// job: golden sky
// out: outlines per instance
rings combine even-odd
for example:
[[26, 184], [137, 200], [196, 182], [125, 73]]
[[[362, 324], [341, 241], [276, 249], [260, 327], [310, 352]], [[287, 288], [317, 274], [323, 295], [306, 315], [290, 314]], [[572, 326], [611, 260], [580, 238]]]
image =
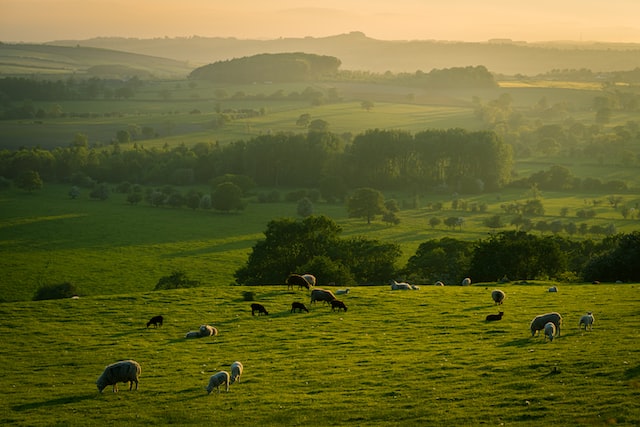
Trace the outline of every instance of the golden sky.
[[280, 37], [321, 37], [359, 31], [375, 39], [401, 40], [418, 39], [481, 41], [497, 38], [530, 41], [565, 40], [640, 42], [640, 0], [394, 0], [161, 0], [0, 0], [0, 42], [41, 42], [64, 39], [79, 39], [112, 36], [145, 38], [199, 36], [273, 39]]

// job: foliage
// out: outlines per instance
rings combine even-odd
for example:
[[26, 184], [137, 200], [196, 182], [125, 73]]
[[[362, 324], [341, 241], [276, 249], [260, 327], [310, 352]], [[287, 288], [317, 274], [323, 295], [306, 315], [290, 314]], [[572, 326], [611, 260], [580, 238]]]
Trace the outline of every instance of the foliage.
[[184, 271], [179, 270], [173, 272], [168, 276], [164, 276], [159, 279], [154, 289], [155, 291], [173, 289], [190, 288], [199, 286], [202, 284], [196, 280], [189, 279]]
[[584, 270], [584, 279], [591, 281], [595, 280], [602, 281], [640, 281], [640, 271], [638, 268], [638, 263], [640, 259], [640, 232], [635, 231], [629, 234], [610, 236], [606, 240], [612, 248], [604, 253], [589, 260]]
[[78, 290], [75, 285], [68, 282], [54, 284], [41, 286], [36, 292], [33, 298], [34, 301], [46, 300], [59, 299], [70, 298], [74, 296], [79, 294]]
[[226, 212], [234, 210], [239, 211], [245, 208], [246, 204], [242, 199], [242, 189], [236, 185], [230, 182], [223, 182], [217, 186], [211, 196], [211, 205], [213, 209], [220, 210]]
[[463, 278], [467, 276], [475, 248], [473, 243], [446, 237], [438, 240], [431, 240], [421, 243], [414, 255], [410, 257], [404, 270], [407, 277], [419, 283], [434, 283], [437, 281], [441, 281], [446, 284], [459, 284]]
[[365, 218], [369, 225], [376, 215], [382, 214], [386, 212], [383, 194], [377, 190], [370, 188], [360, 188], [355, 190], [354, 194], [350, 196], [347, 202], [347, 208], [349, 217], [358, 218]]
[[41, 189], [43, 185], [43, 182], [38, 171], [28, 170], [20, 174], [14, 182], [17, 188], [23, 189], [32, 192]]
[[307, 217], [313, 214], [313, 205], [312, 201], [308, 198], [307, 197], [303, 197], [298, 201], [297, 206], [297, 213], [298, 215], [303, 217]]

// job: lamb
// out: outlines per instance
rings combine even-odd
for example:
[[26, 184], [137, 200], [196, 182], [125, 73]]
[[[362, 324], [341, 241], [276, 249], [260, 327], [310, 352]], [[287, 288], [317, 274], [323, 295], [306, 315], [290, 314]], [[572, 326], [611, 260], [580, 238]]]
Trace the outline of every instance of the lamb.
[[485, 320], [488, 321], [497, 321], [502, 319], [504, 312], [500, 312], [497, 314], [491, 314], [487, 315]]
[[557, 286], [553, 286], [548, 288], [548, 292], [553, 292], [551, 293], [558, 292], [558, 290]]
[[391, 280], [391, 290], [414, 290], [414, 287], [408, 283], [404, 282], [396, 282], [395, 280]]
[[302, 276], [307, 282], [309, 286], [307, 286], [307, 289], [310, 289], [310, 287], [314, 287], [316, 284], [316, 278], [314, 275], [310, 274], [303, 274]]
[[220, 394], [220, 386], [225, 384], [226, 391], [229, 391], [230, 378], [230, 374], [225, 371], [220, 371], [210, 377], [209, 382], [206, 388], [209, 395], [215, 387], [218, 391]]
[[330, 302], [333, 312], [336, 308], [339, 312], [342, 308], [346, 313], [347, 309], [346, 305], [342, 301], [335, 299]]
[[560, 314], [556, 312], [552, 312], [541, 315], [535, 317], [530, 324], [531, 336], [535, 336], [537, 332], [544, 329], [546, 324], [550, 322], [553, 323], [556, 329], [557, 336], [560, 336], [560, 327], [562, 322], [562, 318]]
[[555, 334], [556, 332], [556, 326], [551, 322], [549, 322], [544, 325], [545, 342], [548, 337], [551, 343], [552, 342]]
[[153, 325], [155, 327], [162, 326], [163, 322], [163, 316], [160, 315], [152, 317], [147, 323], [146, 326], [148, 329], [150, 325]]
[[199, 328], [199, 332], [201, 337], [216, 336], [218, 335], [218, 331], [215, 327], [208, 325], [204, 324], [206, 325], [201, 325]]
[[256, 311], [257, 313], [258, 311], [258, 315], [265, 314], [263, 315], [268, 315], [268, 311], [266, 309], [262, 304], [257, 303], [253, 303], [251, 304], [251, 308], [252, 316], [254, 316]]
[[349, 287], [344, 289], [340, 289], [336, 290], [335, 294], [338, 295], [348, 294], [350, 291]]
[[587, 314], [583, 315], [580, 320], [579, 325], [580, 329], [584, 324], [584, 328], [585, 332], [587, 329], [592, 332], [592, 327], [595, 319], [592, 313], [593, 312], [587, 312]]
[[316, 301], [331, 302], [331, 301], [336, 299], [335, 295], [329, 290], [319, 289], [313, 289], [311, 292], [311, 303], [315, 303]]
[[505, 293], [501, 290], [497, 289], [492, 291], [491, 295], [493, 300], [495, 304], [501, 305], [502, 304], [505, 297]]
[[96, 386], [101, 394], [106, 386], [112, 385], [114, 394], [118, 391], [117, 383], [122, 382], [131, 384], [129, 390], [132, 390], [134, 381], [138, 391], [139, 377], [142, 371], [139, 363], [133, 360], [124, 360], [122, 361], [116, 362], [107, 366], [101, 376], [96, 380]]
[[240, 382], [240, 378], [243, 372], [243, 365], [240, 361], [236, 361], [231, 364], [231, 372], [230, 383], [232, 384], [237, 381], [238, 383]]
[[301, 302], [293, 302], [291, 308], [291, 313], [297, 312], [295, 311], [298, 310], [298, 312], [306, 311], [308, 313], [309, 311], [305, 305]]
[[471, 279], [467, 277], [468, 278], [464, 278], [461, 283], [462, 286], [470, 286], [472, 282], [471, 283]]

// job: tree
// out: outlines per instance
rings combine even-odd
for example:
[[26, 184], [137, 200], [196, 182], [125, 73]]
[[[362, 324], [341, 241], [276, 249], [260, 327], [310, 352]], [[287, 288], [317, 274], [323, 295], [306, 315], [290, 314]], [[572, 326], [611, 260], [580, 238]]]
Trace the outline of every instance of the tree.
[[329, 129], [329, 124], [327, 121], [320, 119], [313, 119], [308, 125], [308, 130], [312, 132], [327, 132]]
[[373, 102], [369, 100], [363, 100], [361, 103], [361, 108], [367, 111], [368, 111], [372, 110], [374, 106], [374, 102]]
[[467, 274], [473, 253], [473, 243], [462, 241], [450, 238], [443, 238], [439, 240], [431, 240], [421, 243], [414, 255], [410, 257], [405, 269], [407, 276], [417, 281], [423, 281], [433, 283], [440, 280], [446, 283], [459, 283]]
[[354, 195], [349, 198], [347, 204], [348, 216], [352, 218], [367, 218], [367, 224], [370, 224], [372, 219], [379, 214], [383, 214], [386, 210], [384, 203], [384, 197], [381, 192], [371, 188], [360, 188], [355, 191]]
[[430, 225], [432, 229], [438, 226], [442, 222], [440, 218], [435, 216], [429, 218], [429, 225]]
[[308, 127], [311, 121], [311, 115], [307, 113], [305, 113], [300, 115], [296, 122], [296, 125], [302, 127]]
[[236, 185], [230, 182], [225, 182], [218, 185], [211, 196], [212, 206], [213, 209], [220, 210], [226, 212], [233, 210], [238, 210], [236, 211], [244, 210], [246, 204], [242, 199], [242, 189]]
[[313, 204], [309, 198], [307, 197], [303, 197], [298, 201], [297, 206], [297, 211], [298, 215], [303, 217], [307, 217], [313, 214]]
[[188, 279], [188, 278], [185, 272], [181, 270], [173, 271], [170, 276], [164, 276], [160, 278], [155, 287], [154, 290], [165, 290], [172, 289], [189, 288], [199, 286], [201, 282], [194, 280]]
[[103, 201], [107, 199], [108, 199], [110, 191], [108, 185], [105, 183], [101, 183], [95, 187], [89, 194], [90, 198], [97, 199]]
[[19, 188], [26, 190], [31, 193], [32, 192], [41, 189], [43, 185], [43, 182], [38, 172], [31, 170], [27, 170], [19, 175], [14, 184]]

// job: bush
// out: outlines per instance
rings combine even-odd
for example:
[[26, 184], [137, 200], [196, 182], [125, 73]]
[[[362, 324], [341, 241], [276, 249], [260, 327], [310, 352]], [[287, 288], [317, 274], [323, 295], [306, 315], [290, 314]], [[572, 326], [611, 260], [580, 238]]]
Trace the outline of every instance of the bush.
[[200, 281], [192, 280], [188, 279], [185, 272], [181, 271], [175, 271], [169, 276], [164, 276], [159, 280], [154, 289], [155, 290], [163, 290], [196, 287], [200, 285]]
[[244, 291], [243, 294], [243, 300], [246, 301], [254, 301], [255, 299], [255, 293], [252, 291]]
[[60, 299], [70, 298], [75, 295], [78, 295], [78, 292], [75, 286], [68, 282], [58, 284], [46, 285], [39, 288], [36, 292], [33, 298], [34, 301]]

